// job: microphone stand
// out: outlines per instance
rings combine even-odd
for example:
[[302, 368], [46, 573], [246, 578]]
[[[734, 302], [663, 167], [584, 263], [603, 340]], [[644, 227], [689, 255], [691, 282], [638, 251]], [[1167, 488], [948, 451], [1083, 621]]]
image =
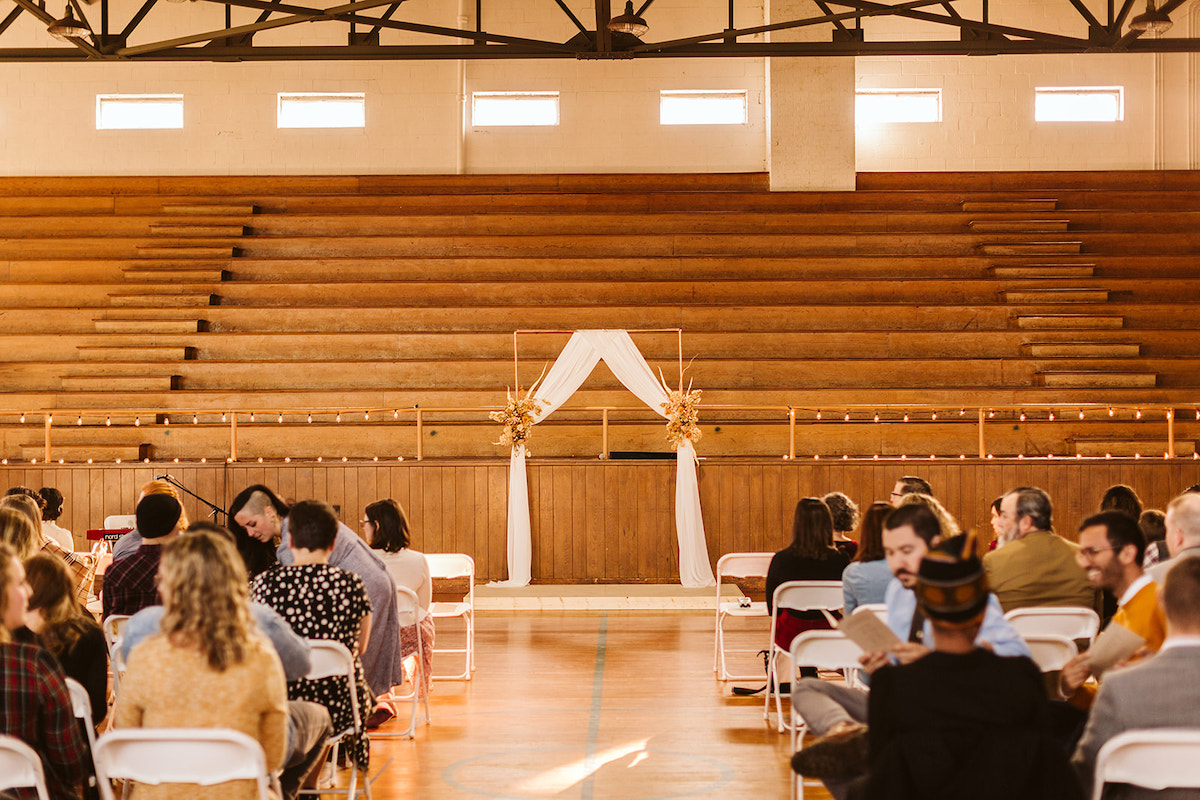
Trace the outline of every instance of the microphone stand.
[[201, 503], [211, 509], [209, 516], [217, 521], [217, 514], [228, 514], [225, 510], [190, 490], [170, 474], [156, 476], [156, 479], [164, 481], [174, 486]]

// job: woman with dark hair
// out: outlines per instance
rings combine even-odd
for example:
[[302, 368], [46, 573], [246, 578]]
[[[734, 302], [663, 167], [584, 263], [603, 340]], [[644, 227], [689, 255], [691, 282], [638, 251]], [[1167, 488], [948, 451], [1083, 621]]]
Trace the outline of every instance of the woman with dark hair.
[[842, 575], [844, 602], [843, 614], [849, 615], [860, 605], [883, 603], [887, 586], [893, 577], [886, 560], [882, 542], [882, 530], [885, 519], [894, 510], [889, 503], [877, 501], [868, 508], [859, 531], [859, 545], [857, 553]]
[[1169, 559], [1170, 555], [1166, 545], [1165, 513], [1157, 509], [1146, 509], [1140, 516], [1138, 521], [1139, 527], [1142, 531], [1147, 543], [1142, 568], [1147, 569], [1153, 565]]
[[354, 656], [359, 717], [355, 718], [344, 676], [294, 681], [288, 684], [289, 699], [320, 703], [327, 707], [335, 732], [354, 727], [357, 732], [346, 752], [365, 772], [368, 768], [369, 746], [364, 726], [366, 713], [376, 705], [364, 675], [360, 657], [366, 651], [371, 631], [372, 607], [364, 582], [358, 575], [328, 563], [338, 537], [338, 522], [332, 509], [322, 501], [306, 500], [296, 504], [289, 510], [288, 517], [292, 564], [264, 573], [256, 578], [251, 589], [252, 599], [272, 608], [284, 618], [298, 635], [311, 639], [329, 639], [341, 642]]
[[[248, 574], [251, 579], [275, 566], [277, 562], [277, 539], [282, 533], [282, 520], [288, 516], [289, 507], [265, 485], [253, 485], [243, 490], [235, 497], [228, 510], [228, 528], [234, 535], [238, 552], [242, 556]], [[265, 513], [269, 507], [275, 520], [280, 521], [279, 530], [268, 527], [253, 532], [239, 523], [238, 518], [256, 520]], [[243, 513], [249, 505], [253, 515]], [[250, 521], [252, 528], [255, 523]]]
[[840, 492], [831, 492], [822, 498], [830, 510], [833, 523], [833, 544], [849, 558], [853, 560], [860, 544], [848, 535], [855, 531], [859, 523], [859, 508], [848, 496]]
[[1117, 484], [1108, 488], [1103, 496], [1100, 508], [1101, 512], [1112, 510], [1123, 512], [1132, 517], [1135, 521], [1139, 519], [1143, 510], [1142, 502], [1133, 488], [1122, 484]]
[[[787, 581], [804, 580], [840, 580], [850, 559], [833, 545], [833, 521], [828, 507], [820, 498], [806, 497], [797, 502], [793, 525], [793, 537], [791, 545], [775, 554], [769, 566], [765, 589], [768, 614], [772, 613], [773, 593], [777, 587]], [[795, 636], [806, 630], [831, 628], [825, 616], [819, 611], [790, 612], [785, 610], [777, 619], [775, 643], [786, 650]]]
[[107, 706], [108, 654], [102, 630], [95, 620], [75, 601], [74, 591], [68, 571], [60, 559], [46, 553], [38, 553], [24, 564], [31, 592], [25, 617], [25, 625], [36, 637], [37, 642], [58, 659], [67, 676], [77, 681], [87, 690], [92, 708], [93, 722], [97, 723], [106, 716]]
[[401, 628], [402, 655], [406, 660], [415, 657], [417, 650], [417, 638], [420, 637], [423, 658], [422, 669], [423, 681], [422, 692], [427, 693], [430, 687], [435, 629], [433, 616], [429, 613], [432, 595], [430, 567], [424, 555], [410, 547], [410, 529], [403, 508], [391, 498], [372, 503], [366, 507], [363, 523], [363, 531], [372, 548], [382, 551], [382, 558], [397, 585], [411, 589], [418, 598], [418, 624]]
[[43, 487], [38, 492], [45, 504], [42, 510], [42, 519], [41, 530], [43, 534], [53, 539], [66, 551], [75, 551], [72, 532], [56, 524], [63, 511], [64, 497], [60, 491], [53, 487]]

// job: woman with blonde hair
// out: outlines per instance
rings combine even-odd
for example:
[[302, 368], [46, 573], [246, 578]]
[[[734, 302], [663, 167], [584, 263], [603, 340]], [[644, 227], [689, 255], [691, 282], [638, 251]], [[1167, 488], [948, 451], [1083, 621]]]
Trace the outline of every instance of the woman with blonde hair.
[[[116, 542], [112, 549], [112, 562], [120, 561], [136, 552], [143, 542], [143, 537], [135, 528], [121, 536]], [[141, 487], [135, 506], [141, 502], [146, 496], [154, 494], [163, 494], [171, 496], [179, 502], [182, 510], [183, 504], [183, 499], [174, 485], [162, 480], [156, 479], [148, 482]], [[189, 523], [185, 508], [180, 513], [179, 530], [185, 530]]]
[[[91, 592], [95, 576], [96, 562], [87, 554], [78, 554], [65, 549], [54, 540], [42, 533], [41, 509], [37, 502], [26, 493], [6, 495], [0, 502], [0, 509], [9, 508], [24, 514], [29, 520], [33, 529], [33, 553], [20, 556], [24, 562], [35, 553], [41, 551], [48, 552], [61, 559], [69, 570], [76, 600], [81, 603], [86, 603]], [[18, 545], [19, 552], [22, 545]]]
[[[284, 673], [272, 645], [256, 633], [248, 605], [248, 584], [244, 567], [234, 547], [226, 538], [207, 532], [189, 533], [165, 544], [159, 571], [159, 588], [165, 608], [159, 631], [132, 649], [114, 711], [114, 727], [216, 727], [233, 729], [251, 736], [262, 745], [268, 770], [275, 773], [282, 765], [287, 744], [287, 709]], [[257, 797], [254, 781], [238, 781], [214, 786], [138, 785], [134, 796], [140, 800], [219, 800]]]
[[28, 515], [15, 504], [6, 504], [0, 501], [0, 543], [6, 544], [13, 549], [18, 559], [23, 562], [29, 559], [39, 551], [41, 544], [41, 538]]
[[25, 615], [25, 625], [36, 637], [39, 644], [57, 658], [67, 676], [77, 681], [87, 690], [92, 708], [93, 722], [97, 723], [106, 716], [108, 669], [107, 649], [101, 628], [90, 614], [75, 600], [70, 575], [61, 560], [47, 553], [38, 553], [24, 563], [26, 576], [32, 590]]
[[946, 539], [960, 534], [961, 530], [957, 523], [941, 503], [930, 495], [917, 493], [903, 495], [897, 507], [908, 505], [922, 505], [930, 509], [937, 519], [941, 530], [941, 538]]

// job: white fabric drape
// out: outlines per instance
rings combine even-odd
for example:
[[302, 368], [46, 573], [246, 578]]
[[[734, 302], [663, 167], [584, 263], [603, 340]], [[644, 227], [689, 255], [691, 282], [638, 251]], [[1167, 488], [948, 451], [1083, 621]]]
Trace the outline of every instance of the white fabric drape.
[[[618, 379], [656, 413], [666, 417], [663, 407], [668, 395], [667, 390], [656, 377], [626, 330], [582, 330], [574, 333], [532, 396], [541, 403], [541, 410], [534, 415], [535, 422], [544, 419], [568, 400], [602, 359]], [[679, 549], [679, 571], [682, 585], [689, 587], [712, 586], [715, 582], [708, 557], [699, 499], [696, 452], [687, 440], [677, 450], [676, 523]], [[528, 585], [531, 578], [531, 527], [529, 513], [525, 450], [521, 445], [513, 449], [510, 458], [509, 495], [507, 530], [508, 580], [493, 585], [514, 587]]]

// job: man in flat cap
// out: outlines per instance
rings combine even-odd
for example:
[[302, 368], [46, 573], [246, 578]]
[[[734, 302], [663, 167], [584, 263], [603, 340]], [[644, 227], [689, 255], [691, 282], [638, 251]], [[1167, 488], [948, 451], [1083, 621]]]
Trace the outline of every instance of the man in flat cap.
[[137, 529], [143, 538], [142, 544], [134, 554], [110, 566], [104, 576], [102, 603], [104, 619], [114, 614], [131, 615], [147, 607], [161, 604], [157, 586], [157, 577], [162, 545], [179, 534], [182, 507], [174, 497], [164, 494], [149, 494], [140, 501], [136, 510]]

